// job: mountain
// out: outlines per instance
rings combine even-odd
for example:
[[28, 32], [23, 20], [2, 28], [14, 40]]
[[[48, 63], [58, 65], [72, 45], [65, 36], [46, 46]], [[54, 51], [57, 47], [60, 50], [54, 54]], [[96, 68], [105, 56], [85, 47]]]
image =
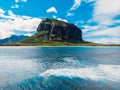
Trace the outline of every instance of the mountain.
[[47, 19], [43, 19], [43, 20], [39, 25], [37, 29], [37, 33], [38, 32], [46, 31], [47, 35], [46, 38], [47, 36], [47, 40], [51, 40], [56, 41], [57, 40], [58, 41], [62, 41], [75, 42], [79, 42], [83, 41], [82, 38], [82, 33], [81, 29], [80, 29], [76, 26], [73, 24], [68, 23], [58, 20], [54, 19], [50, 19], [46, 18]]
[[28, 37], [29, 36], [19, 35], [21, 36], [13, 35], [11, 37], [0, 40], [0, 44], [10, 44], [18, 42], [21, 40], [22, 40]]
[[18, 43], [20, 44], [24, 44], [22, 45], [27, 44], [32, 45], [36, 44], [45, 45], [43, 44], [51, 45], [55, 43], [59, 44], [66, 43], [66, 44], [71, 43], [79, 43], [83, 42], [82, 35], [82, 30], [75, 25], [73, 24], [58, 20], [54, 19], [52, 19], [46, 18], [42, 20], [38, 26], [37, 31], [34, 35], [25, 39]]

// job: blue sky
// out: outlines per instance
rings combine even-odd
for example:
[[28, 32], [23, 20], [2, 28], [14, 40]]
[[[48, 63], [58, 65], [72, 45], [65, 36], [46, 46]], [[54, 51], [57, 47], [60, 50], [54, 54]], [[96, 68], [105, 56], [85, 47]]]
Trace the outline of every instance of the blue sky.
[[38, 25], [41, 21], [42, 19], [46, 17], [51, 18], [55, 18], [59, 20], [64, 20], [62, 21], [73, 23], [77, 25], [78, 27], [82, 29], [83, 33], [83, 39], [87, 41], [90, 41], [100, 43], [111, 43], [120, 44], [120, 4], [119, 6], [120, 0], [58, 0], [60, 1], [56, 0], [0, 0], [0, 39], [3, 39], [9, 37], [14, 34], [17, 35], [29, 35], [29, 36], [35, 33]]

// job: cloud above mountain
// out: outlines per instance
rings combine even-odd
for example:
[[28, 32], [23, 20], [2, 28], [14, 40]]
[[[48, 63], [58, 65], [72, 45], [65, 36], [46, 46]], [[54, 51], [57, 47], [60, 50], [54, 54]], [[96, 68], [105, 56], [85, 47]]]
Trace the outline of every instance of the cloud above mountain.
[[74, 4], [73, 5], [70, 9], [70, 10], [74, 10], [78, 8], [79, 8], [80, 4], [81, 4], [81, 0], [74, 0]]
[[[120, 28], [119, 24], [120, 22], [120, 18], [118, 16], [120, 15], [119, 11], [120, 13], [120, 4], [119, 6], [120, 0], [115, 1], [111, 0], [109, 0], [109, 2], [105, 0], [98, 0], [95, 2], [94, 3], [93, 8], [94, 6], [92, 17], [89, 21], [88, 19], [88, 26], [86, 27], [84, 27], [85, 33], [85, 37], [90, 39], [96, 42], [98, 43], [98, 42], [100, 43], [120, 43]], [[95, 23], [94, 25], [90, 25], [93, 23]], [[93, 39], [90, 38], [95, 38]], [[97, 28], [94, 28], [95, 27]], [[110, 41], [111, 39], [111, 42]]]
[[48, 8], [46, 12], [49, 13], [54, 12], [52, 13], [57, 13], [58, 12], [55, 7], [50, 7], [49, 10]]
[[2, 39], [8, 37], [9, 37], [13, 34], [15, 34], [15, 31], [13, 30], [24, 31], [28, 32], [28, 33], [32, 31], [36, 31], [37, 27], [41, 20], [42, 19], [36, 18], [34, 18], [29, 16], [25, 16], [15, 15], [11, 10], [7, 11], [8, 15], [3, 14], [6, 12], [2, 9], [0, 9], [0, 18], [2, 18], [0, 21], [0, 39]]

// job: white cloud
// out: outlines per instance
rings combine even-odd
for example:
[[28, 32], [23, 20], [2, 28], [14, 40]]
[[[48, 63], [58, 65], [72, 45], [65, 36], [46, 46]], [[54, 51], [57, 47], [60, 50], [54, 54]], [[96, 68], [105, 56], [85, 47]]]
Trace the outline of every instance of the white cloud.
[[16, 3], [20, 2], [18, 1], [20, 0], [15, 0]]
[[[99, 0], [93, 1], [95, 0], [90, 0], [91, 2], [95, 2], [94, 5], [93, 19], [92, 17], [89, 21], [88, 19], [88, 23], [87, 21], [88, 25], [83, 26], [83, 32], [84, 36], [86, 39], [87, 40], [99, 43], [112, 44], [112, 43], [115, 44], [120, 44], [120, 29], [119, 22], [120, 24], [120, 19], [115, 19], [117, 15], [118, 17], [120, 14], [120, 4], [119, 6], [120, 0], [115, 0], [117, 1], [112, 0], [106, 1], [108, 0]], [[92, 23], [93, 23], [93, 22], [97, 24], [95, 26], [91, 26], [88, 24]], [[83, 0], [85, 1], [87, 0]]]
[[56, 18], [58, 17], [54, 15], [53, 14], [53, 18], [57, 19]]
[[32, 31], [36, 31], [37, 28], [41, 20], [42, 19], [37, 18], [33, 18], [28, 16], [24, 16], [16, 15], [10, 10], [8, 11], [7, 11], [9, 15], [3, 15], [5, 14], [0, 15], [0, 18], [2, 18], [0, 21], [0, 39], [1, 39], [11, 36], [13, 34], [15, 34], [14, 30], [18, 30], [23, 31], [29, 32], [28, 33]]
[[113, 36], [117, 37], [120, 36], [120, 26], [116, 26], [118, 27], [113, 27], [104, 29], [102, 30], [98, 30], [93, 33], [92, 33], [88, 36], [103, 36], [101, 35], [109, 36]]
[[23, 35], [25, 36], [32, 36], [34, 34], [28, 33], [26, 34]]
[[108, 25], [108, 26], [112, 24], [113, 24], [114, 17], [118, 16], [119, 14], [120, 16], [120, 3], [119, 5], [120, 1], [120, 0], [115, 0], [117, 1], [112, 0], [106, 1], [108, 0], [97, 0], [95, 4], [94, 15], [93, 14], [94, 20], [95, 21], [102, 25]]
[[59, 18], [57, 18], [57, 20], [64, 21], [65, 22], [69, 22], [65, 19]]
[[0, 10], [0, 14], [4, 14], [5, 12], [1, 7]]
[[68, 22], [66, 19], [58, 18], [56, 17], [58, 16], [53, 15], [53, 18], [61, 21]]
[[22, 2], [27, 2], [27, 0], [15, 0], [15, 3]]
[[45, 12], [50, 13], [52, 12], [57, 13], [58, 12], [55, 7], [52, 7], [50, 8]]
[[28, 19], [24, 20], [23, 18], [19, 18], [15, 19], [12, 23], [13, 23], [14, 29], [24, 31], [30, 32], [31, 31], [36, 31], [37, 28], [39, 23], [40, 23], [41, 20], [37, 18]]
[[74, 4], [73, 5], [70, 9], [70, 10], [74, 10], [78, 8], [79, 8], [80, 4], [81, 4], [81, 0], [74, 0]]
[[11, 8], [19, 8], [19, 5], [17, 4], [13, 5], [15, 6], [11, 6]]
[[27, 2], [27, 0], [20, 0], [23, 2]]
[[1, 22], [0, 20], [0, 39], [3, 39], [12, 35], [13, 34], [15, 33], [12, 31], [12, 28], [8, 22]]
[[[28, 1], [26, 0], [15, 0], [15, 5], [12, 5], [11, 8], [19, 8], [20, 7], [19, 2], [27, 3], [26, 2]], [[23, 7], [25, 6], [20, 6]]]
[[74, 16], [74, 13], [69, 12], [72, 11], [73, 11], [77, 9], [77, 7], [78, 9], [81, 3], [81, 0], [74, 0], [74, 3], [70, 9], [68, 13], [67, 11], [67, 17], [72, 16]]
[[8, 15], [11, 16], [12, 19], [13, 17], [16, 18], [16, 15], [10, 10], [8, 10]]
[[100, 29], [100, 27], [98, 26], [92, 26], [86, 25], [82, 27], [84, 28], [83, 33], [86, 33], [90, 31], [95, 31]]
[[119, 5], [120, 1], [120, 0], [115, 0], [117, 1], [111, 0], [109, 0], [109, 2], [106, 0], [98, 0], [96, 1], [95, 10], [96, 14], [104, 14], [102, 15], [107, 14], [111, 16], [114, 16], [120, 14], [120, 3]]
[[[83, 28], [82, 32], [83, 30], [83, 36], [85, 39], [86, 40], [93, 42], [107, 44], [120, 44], [120, 26], [119, 25], [112, 27], [100, 25], [92, 26], [88, 25], [86, 25], [81, 28]], [[115, 23], [120, 23], [120, 20], [115, 20]]]
[[120, 38], [114, 37], [110, 37], [112, 38], [103, 38], [96, 40], [98, 39], [94, 40], [93, 41], [97, 43], [110, 44], [120, 44]]
[[67, 16], [74, 16], [74, 14], [73, 13], [69, 13], [68, 11]]

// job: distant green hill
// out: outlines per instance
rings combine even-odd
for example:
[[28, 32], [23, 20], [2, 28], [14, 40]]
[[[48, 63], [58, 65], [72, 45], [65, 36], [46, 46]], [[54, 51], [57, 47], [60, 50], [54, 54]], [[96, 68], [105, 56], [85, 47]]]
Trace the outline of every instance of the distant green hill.
[[0, 40], [0, 44], [12, 44], [20, 41], [28, 37], [29, 36], [19, 35], [21, 36], [13, 35], [11, 37], [3, 39]]

